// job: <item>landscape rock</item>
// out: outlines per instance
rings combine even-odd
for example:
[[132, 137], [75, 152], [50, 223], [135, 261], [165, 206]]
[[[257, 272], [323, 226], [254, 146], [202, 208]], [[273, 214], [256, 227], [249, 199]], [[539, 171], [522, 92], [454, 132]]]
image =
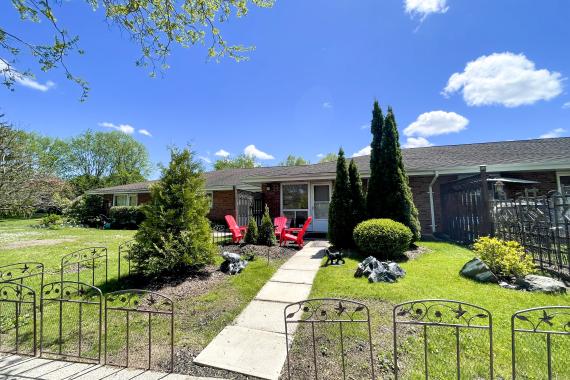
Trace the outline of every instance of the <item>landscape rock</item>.
[[468, 278], [484, 283], [498, 283], [499, 281], [497, 277], [483, 261], [478, 258], [474, 258], [466, 263], [460, 271], [460, 274]]
[[235, 253], [229, 252], [222, 252], [222, 257], [226, 260], [221, 264], [220, 269], [221, 271], [228, 274], [233, 275], [240, 273], [246, 267], [248, 262], [242, 259], [240, 255]]
[[359, 264], [354, 276], [357, 277], [361, 277], [365, 276], [368, 277], [369, 282], [394, 282], [399, 278], [405, 276], [405, 272], [396, 262], [382, 262], [371, 256], [364, 260]]
[[560, 281], [553, 278], [544, 276], [536, 275], [528, 275], [523, 278], [517, 279], [517, 284], [523, 289], [530, 291], [541, 291], [547, 293], [566, 293], [567, 289], [564, 283]]
[[517, 284], [512, 284], [505, 281], [500, 281], [499, 284], [502, 287], [508, 289], [516, 290], [520, 290], [520, 286], [516, 285]]

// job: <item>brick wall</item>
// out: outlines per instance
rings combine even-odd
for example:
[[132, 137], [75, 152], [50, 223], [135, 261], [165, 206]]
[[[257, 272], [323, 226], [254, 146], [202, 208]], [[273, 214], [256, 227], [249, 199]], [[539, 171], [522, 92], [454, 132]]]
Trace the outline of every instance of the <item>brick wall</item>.
[[141, 205], [150, 202], [151, 197], [150, 193], [139, 193], [138, 196], [138, 205]]
[[263, 199], [264, 203], [268, 205], [270, 213], [272, 219], [280, 215], [281, 212], [280, 207], [280, 182], [273, 182], [271, 183], [266, 183], [262, 184], [262, 189]]
[[235, 195], [233, 190], [226, 190], [222, 191], [213, 191], [213, 206], [208, 215], [209, 219], [216, 223], [225, 224], [225, 215], [232, 215], [235, 217], [236, 212], [235, 207]]
[[538, 184], [511, 184], [513, 183], [506, 184], [505, 189], [509, 198], [516, 196], [519, 193], [523, 193], [525, 189], [538, 189], [540, 194], [545, 195], [552, 190], [558, 190], [557, 187], [556, 171], [543, 171], [541, 172], [501, 172], [502, 177], [514, 178], [528, 180], [538, 181]]
[[[433, 175], [428, 176], [409, 176], [414, 202], [418, 210], [422, 234], [432, 234], [431, 225], [431, 210], [429, 194], [429, 185], [433, 179]], [[436, 226], [436, 231], [440, 231], [441, 219], [441, 200], [440, 185], [458, 178], [454, 175], [451, 176], [440, 176], [432, 187], [433, 193], [434, 206]]]

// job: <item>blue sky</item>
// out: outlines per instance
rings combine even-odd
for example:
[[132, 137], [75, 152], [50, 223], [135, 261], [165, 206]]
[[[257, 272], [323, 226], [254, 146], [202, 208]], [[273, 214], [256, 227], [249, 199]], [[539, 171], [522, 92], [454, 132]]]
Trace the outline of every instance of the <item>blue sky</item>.
[[[167, 145], [190, 143], [206, 163], [215, 160], [220, 149], [234, 156], [246, 150], [258, 157], [263, 165], [275, 165], [289, 154], [300, 155], [315, 163], [318, 155], [344, 148], [348, 155], [365, 153], [371, 138], [368, 128], [373, 100], [378, 98], [383, 108], [393, 106], [404, 146], [438, 145], [570, 135], [570, 95], [567, 88], [570, 71], [569, 1], [495, 0], [278, 0], [272, 9], [252, 9], [248, 16], [221, 27], [226, 40], [257, 46], [249, 61], [237, 63], [227, 58], [219, 63], [206, 60], [206, 48], [175, 49], [168, 62], [171, 68], [158, 78], [149, 78], [147, 69], [134, 67], [139, 48], [104, 21], [102, 10], [95, 12], [83, 1], [75, 0], [55, 9], [59, 20], [71, 34], [78, 34], [85, 56], [70, 56], [68, 64], [74, 72], [89, 81], [91, 91], [86, 103], [79, 102], [80, 88], [65, 79], [62, 71], [38, 72], [32, 61], [23, 56], [16, 67], [36, 71], [36, 83], [19, 83], [13, 93], [0, 87], [0, 112], [18, 127], [60, 137], [72, 136], [87, 129], [104, 130], [120, 126], [148, 147], [153, 162], [167, 162]], [[15, 30], [31, 40], [40, 40], [45, 26], [19, 22], [9, 2], [0, 3], [0, 21], [7, 30]]]

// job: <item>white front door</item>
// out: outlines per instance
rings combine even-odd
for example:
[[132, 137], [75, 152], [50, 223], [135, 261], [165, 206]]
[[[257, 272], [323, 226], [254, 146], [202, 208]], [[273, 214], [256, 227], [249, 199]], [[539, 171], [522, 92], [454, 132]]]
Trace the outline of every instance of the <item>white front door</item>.
[[331, 198], [331, 184], [329, 183], [311, 184], [312, 193], [311, 191], [311, 214], [313, 218], [312, 227], [312, 231], [317, 232], [328, 232], [328, 224], [329, 206]]

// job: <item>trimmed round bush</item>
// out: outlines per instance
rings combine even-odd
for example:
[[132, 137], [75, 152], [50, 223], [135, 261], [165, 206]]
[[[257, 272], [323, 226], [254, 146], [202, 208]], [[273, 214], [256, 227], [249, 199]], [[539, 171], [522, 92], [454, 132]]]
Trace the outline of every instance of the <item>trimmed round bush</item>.
[[403, 224], [389, 219], [370, 219], [358, 224], [354, 230], [353, 237], [356, 245], [360, 251], [366, 254], [371, 255], [377, 258], [390, 259], [400, 256], [408, 249], [411, 243], [413, 235], [410, 229]]

